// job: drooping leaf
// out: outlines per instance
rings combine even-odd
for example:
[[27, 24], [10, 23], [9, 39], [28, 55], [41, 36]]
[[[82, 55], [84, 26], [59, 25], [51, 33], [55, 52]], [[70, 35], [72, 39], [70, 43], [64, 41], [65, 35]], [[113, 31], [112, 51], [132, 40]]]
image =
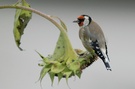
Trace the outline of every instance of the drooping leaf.
[[[19, 49], [22, 50], [22, 48], [20, 46], [21, 42], [20, 41], [22, 36], [24, 32], [24, 30], [26, 27], [32, 16], [32, 12], [20, 9], [16, 9], [16, 11], [14, 21], [14, 27], [13, 31], [16, 44]], [[21, 0], [23, 1], [18, 3], [15, 5], [21, 6], [30, 7], [30, 6], [25, 0]]]

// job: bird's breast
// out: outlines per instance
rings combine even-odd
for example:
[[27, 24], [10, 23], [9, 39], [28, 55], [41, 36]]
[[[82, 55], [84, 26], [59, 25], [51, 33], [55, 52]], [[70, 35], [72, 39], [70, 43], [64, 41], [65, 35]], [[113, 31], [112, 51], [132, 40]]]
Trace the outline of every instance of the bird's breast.
[[90, 31], [85, 28], [80, 28], [79, 32], [79, 36], [82, 42], [83, 41], [89, 41], [90, 40], [89, 33], [88, 31]]

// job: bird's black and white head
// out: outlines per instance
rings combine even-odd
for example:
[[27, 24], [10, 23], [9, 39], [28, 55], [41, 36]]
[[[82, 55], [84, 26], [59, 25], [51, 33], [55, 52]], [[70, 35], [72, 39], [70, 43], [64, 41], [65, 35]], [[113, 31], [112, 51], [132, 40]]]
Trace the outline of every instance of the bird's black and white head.
[[78, 23], [79, 26], [82, 27], [88, 26], [91, 22], [92, 20], [90, 16], [86, 15], [82, 15], [78, 17], [76, 21], [72, 21], [75, 23]]

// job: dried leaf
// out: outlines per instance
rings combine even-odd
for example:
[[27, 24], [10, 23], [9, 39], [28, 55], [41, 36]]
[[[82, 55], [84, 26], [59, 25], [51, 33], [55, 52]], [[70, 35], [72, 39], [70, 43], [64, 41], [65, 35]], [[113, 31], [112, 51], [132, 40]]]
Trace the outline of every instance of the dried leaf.
[[[14, 20], [15, 18], [14, 23], [14, 27], [13, 31], [16, 44], [19, 49], [22, 50], [22, 48], [20, 46], [21, 42], [20, 41], [22, 36], [24, 32], [24, 30], [26, 27], [32, 16], [32, 12], [20, 9], [16, 9], [15, 17]], [[23, 1], [18, 3], [15, 5], [21, 6], [30, 7], [30, 6], [25, 0], [21, 0]]]

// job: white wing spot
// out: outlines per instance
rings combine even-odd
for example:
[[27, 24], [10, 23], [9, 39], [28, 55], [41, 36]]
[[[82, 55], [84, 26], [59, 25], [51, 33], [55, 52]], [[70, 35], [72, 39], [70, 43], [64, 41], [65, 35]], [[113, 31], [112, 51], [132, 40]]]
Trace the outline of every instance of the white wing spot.
[[96, 47], [96, 49], [99, 49], [99, 47]]

